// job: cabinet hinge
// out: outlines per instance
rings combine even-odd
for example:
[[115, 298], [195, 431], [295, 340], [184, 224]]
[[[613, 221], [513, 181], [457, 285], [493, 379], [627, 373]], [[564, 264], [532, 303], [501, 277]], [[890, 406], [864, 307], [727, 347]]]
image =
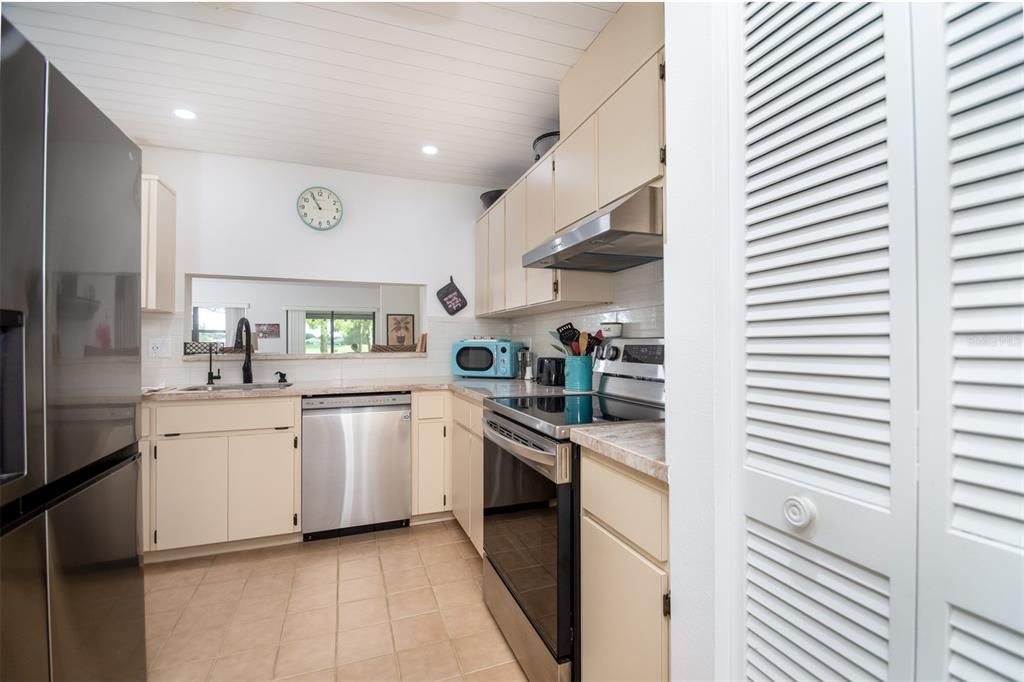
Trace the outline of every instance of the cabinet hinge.
[[298, 526], [298, 518], [297, 513], [293, 513], [293, 526], [296, 527]]
[[443, 438], [446, 438], [447, 436], [447, 427], [445, 426], [443, 426]]
[[180, 433], [168, 433], [163, 435], [166, 437], [177, 437], [181, 435]]
[[443, 506], [447, 506], [447, 497], [445, 493], [443, 496]]
[[552, 281], [552, 285], [553, 295], [556, 296], [559, 294], [559, 281], [556, 276]]
[[157, 530], [154, 530], [153, 533], [153, 544], [157, 544]]
[[158, 451], [158, 446], [154, 445], [153, 450], [153, 457], [154, 461], [157, 460], [158, 456], [157, 449]]
[[298, 448], [298, 438], [296, 434], [293, 439], [293, 448], [296, 449]]
[[666, 74], [665, 65], [666, 64], [663, 63], [659, 64], [659, 77], [661, 80], [665, 80]]
[[663, 146], [660, 149], [660, 163], [665, 164], [667, 159], [667, 153], [666, 148], [667, 147]]
[[551, 167], [553, 173], [555, 170], [555, 160], [553, 157], [551, 160]]
[[671, 613], [671, 596], [669, 591], [663, 595], [663, 616], [669, 617]]
[[274, 427], [275, 430], [287, 430], [293, 427], [285, 426], [277, 426], [279, 427]]

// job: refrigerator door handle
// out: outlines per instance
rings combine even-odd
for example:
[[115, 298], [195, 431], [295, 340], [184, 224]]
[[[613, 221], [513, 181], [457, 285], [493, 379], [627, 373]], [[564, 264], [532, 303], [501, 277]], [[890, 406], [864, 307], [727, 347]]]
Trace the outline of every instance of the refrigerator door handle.
[[0, 416], [4, 425], [3, 432], [0, 436], [0, 485], [21, 478], [28, 474], [27, 431], [25, 381], [26, 365], [24, 314], [21, 310], [1, 309], [0, 314]]

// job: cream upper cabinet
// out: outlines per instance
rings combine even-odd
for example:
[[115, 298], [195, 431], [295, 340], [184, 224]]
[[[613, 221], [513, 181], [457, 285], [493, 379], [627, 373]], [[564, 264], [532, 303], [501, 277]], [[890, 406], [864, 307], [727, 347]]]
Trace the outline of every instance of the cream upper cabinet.
[[504, 249], [504, 270], [505, 310], [523, 307], [526, 303], [526, 286], [527, 271], [522, 265], [522, 255], [526, 249], [526, 189], [525, 182], [520, 182], [506, 192], [504, 199], [505, 206], [504, 227], [505, 244]]
[[490, 269], [489, 260], [488, 216], [484, 215], [477, 222], [475, 228], [475, 295], [474, 310], [477, 315], [489, 312], [489, 291], [488, 282]]
[[154, 443], [153, 464], [154, 498], [153, 541], [151, 546], [155, 551], [228, 541], [228, 437], [219, 437], [183, 438]]
[[663, 119], [661, 65], [660, 53], [649, 60], [599, 108], [597, 116], [598, 205], [604, 206], [630, 192], [646, 185], [664, 174], [664, 166], [660, 157], [663, 140]]
[[492, 206], [487, 216], [488, 234], [488, 311], [506, 310], [505, 299], [505, 199], [504, 197]]
[[[528, 173], [524, 182], [526, 193], [526, 241], [524, 253], [555, 237], [554, 208], [554, 154], [543, 160]], [[557, 275], [555, 271], [535, 268], [525, 268], [526, 276], [526, 305], [534, 305], [551, 301], [555, 298], [555, 283]]]
[[294, 515], [295, 460], [298, 455], [297, 440], [293, 433], [282, 432], [232, 436], [228, 440], [228, 540], [234, 540], [282, 534], [297, 531], [297, 519]]
[[543, 160], [527, 173], [525, 181], [526, 195], [526, 221], [527, 225], [525, 250], [530, 250], [551, 239], [555, 235], [554, 188], [554, 159], [553, 154]]
[[174, 190], [156, 176], [142, 174], [141, 187], [141, 287], [140, 297], [142, 309], [163, 312], [175, 312], [176, 226], [176, 196]]
[[555, 230], [561, 230], [598, 208], [597, 191], [597, 116], [591, 116], [555, 149], [553, 156], [555, 165], [554, 172], [555, 202]]

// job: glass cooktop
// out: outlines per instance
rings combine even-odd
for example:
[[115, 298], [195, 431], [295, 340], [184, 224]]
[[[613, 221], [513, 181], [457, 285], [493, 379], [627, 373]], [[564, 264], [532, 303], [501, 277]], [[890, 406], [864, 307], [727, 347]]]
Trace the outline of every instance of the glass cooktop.
[[561, 439], [568, 438], [568, 427], [602, 422], [664, 419], [663, 408], [626, 401], [594, 394], [543, 396], [487, 399], [484, 405], [517, 422]]

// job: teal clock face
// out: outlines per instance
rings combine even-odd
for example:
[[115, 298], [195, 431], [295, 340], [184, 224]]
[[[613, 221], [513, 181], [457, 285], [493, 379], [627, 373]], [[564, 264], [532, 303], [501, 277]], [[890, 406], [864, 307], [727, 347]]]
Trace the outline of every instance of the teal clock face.
[[315, 186], [307, 189], [300, 193], [297, 202], [298, 215], [304, 224], [313, 229], [320, 231], [326, 231], [335, 227], [340, 223], [343, 213], [343, 207], [340, 197], [333, 191], [324, 187]]

